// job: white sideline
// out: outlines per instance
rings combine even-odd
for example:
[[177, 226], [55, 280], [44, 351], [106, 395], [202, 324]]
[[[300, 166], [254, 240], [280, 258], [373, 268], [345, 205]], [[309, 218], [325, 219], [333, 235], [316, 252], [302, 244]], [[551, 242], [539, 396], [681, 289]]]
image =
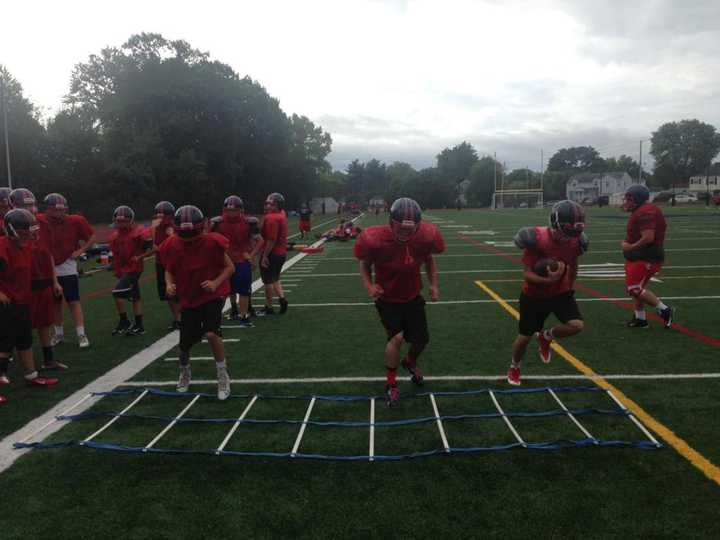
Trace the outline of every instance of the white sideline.
[[[297, 384], [330, 383], [381, 382], [386, 382], [386, 378], [381, 376], [371, 377], [326, 377], [304, 378], [259, 378], [231, 379], [232, 384]], [[683, 380], [706, 379], [720, 379], [720, 373], [686, 373], [684, 374], [618, 374], [598, 375], [598, 378], [610, 380]], [[451, 382], [474, 381], [501, 381], [506, 379], [506, 375], [451, 375], [447, 376], [424, 376], [425, 381], [447, 381]], [[584, 375], [523, 375], [522, 380], [550, 380], [593, 380]], [[120, 384], [124, 387], [154, 387], [173, 386], [177, 384], [176, 380], [170, 381], [132, 381]], [[193, 380], [192, 385], [217, 385], [217, 380]], [[410, 377], [397, 377], [403, 381], [410, 381]]]
[[[97, 392], [101, 392], [117, 387], [144, 369], [157, 359], [166, 354], [179, 343], [179, 332], [173, 331], [126, 360], [122, 363], [57, 404], [19, 429], [0, 440], [0, 474], [10, 467], [16, 460], [31, 449], [13, 449], [13, 444], [19, 441], [30, 440], [29, 435], [40, 435], [34, 442], [39, 442], [60, 429], [64, 424], [60, 422], [53, 422], [54, 418], [69, 408], [75, 407], [75, 414], [82, 413], [99, 401], [102, 396], [96, 396], [86, 399], [87, 395]], [[308, 253], [299, 253], [285, 263], [282, 273], [306, 257]], [[262, 282], [259, 278], [252, 283], [252, 291], [254, 292], [262, 287]], [[320, 247], [326, 240], [321, 239], [312, 244], [312, 247]], [[312, 227], [314, 229], [335, 221], [331, 220]], [[226, 301], [225, 309], [229, 308], [229, 301]], [[84, 400], [81, 406], [77, 406], [80, 400]]]

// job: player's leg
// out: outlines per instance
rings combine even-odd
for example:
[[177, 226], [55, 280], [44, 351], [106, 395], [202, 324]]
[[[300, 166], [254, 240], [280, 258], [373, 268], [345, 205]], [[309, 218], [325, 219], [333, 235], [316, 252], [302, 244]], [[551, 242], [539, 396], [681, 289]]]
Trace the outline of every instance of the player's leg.
[[32, 323], [30, 306], [15, 306], [13, 319], [11, 323], [12, 344], [17, 352], [17, 357], [24, 373], [24, 377], [27, 384], [31, 386], [50, 386], [58, 383], [58, 379], [54, 378], [50, 378], [40, 377], [35, 367], [32, 346]]
[[378, 300], [375, 305], [380, 317], [382, 324], [386, 331], [387, 337], [384, 353], [384, 362], [386, 374], [386, 404], [390, 407], [396, 406], [399, 402], [399, 391], [397, 388], [397, 369], [401, 361], [401, 348], [404, 341], [404, 337], [402, 332], [403, 326], [403, 321], [402, 306]]
[[574, 296], [574, 292], [569, 292], [550, 299], [548, 299], [549, 307], [561, 323], [553, 326], [548, 329], [538, 331], [539, 352], [541, 360], [545, 363], [549, 363], [551, 359], [551, 344], [553, 340], [566, 338], [580, 333], [584, 327], [583, 319]]
[[671, 328], [675, 309], [663, 303], [661, 299], [648, 289], [644, 289], [639, 298], [643, 303], [651, 306], [655, 309], [657, 314], [663, 319], [665, 328]]
[[284, 289], [280, 280], [280, 277], [285, 260], [285, 255], [275, 255], [271, 254], [270, 257], [274, 280], [274, 285], [273, 283], [275, 294], [277, 295], [280, 306], [280, 313], [285, 314], [288, 309], [288, 303], [285, 297]]
[[514, 385], [521, 385], [521, 366], [528, 346], [534, 335], [542, 330], [545, 321], [550, 312], [550, 310], [547, 299], [540, 299], [534, 298], [521, 294], [519, 302], [519, 306], [520, 318], [518, 324], [518, 334], [515, 339], [512, 346], [512, 354], [511, 361], [507, 376], [508, 383]]
[[203, 321], [203, 330], [206, 338], [211, 348], [216, 364], [218, 387], [218, 400], [226, 400], [230, 395], [230, 379], [227, 367], [224, 344], [222, 337], [221, 325], [222, 313], [222, 300], [216, 300], [203, 305], [204, 316]]
[[[61, 344], [64, 340], [64, 331], [63, 308], [63, 297], [55, 300], [54, 307], [54, 331], [52, 341], [53, 346]], [[62, 287], [62, 277], [58, 277], [58, 280]]]
[[134, 321], [130, 329], [126, 332], [126, 336], [130, 336], [141, 335], [145, 333], [143, 317], [144, 316], [143, 303], [140, 290], [139, 281], [140, 273], [131, 273], [130, 278], [131, 285], [130, 298], [131, 302], [132, 300]]
[[425, 302], [421, 295], [403, 306], [404, 311], [403, 318], [403, 334], [404, 338], [410, 345], [408, 352], [402, 362], [403, 367], [411, 374], [411, 379], [413, 383], [419, 386], [423, 385], [423, 373], [418, 363], [418, 359], [429, 341], [429, 333], [425, 309]]
[[119, 321], [112, 333], [113, 336], [125, 334], [130, 329], [132, 325], [128, 317], [126, 305], [128, 299], [131, 299], [132, 284], [127, 273], [121, 276], [112, 292], [113, 297]]
[[238, 298], [239, 326], [244, 327], [251, 327], [253, 326], [249, 319], [249, 312], [252, 283], [252, 267], [249, 261], [240, 265], [237, 292], [238, 290]]
[[79, 346], [84, 349], [90, 345], [85, 329], [84, 315], [80, 301], [80, 293], [79, 276], [76, 274], [67, 276], [61, 284], [63, 288], [63, 295], [67, 303], [75, 328]]
[[67, 370], [69, 366], [57, 360], [54, 355], [54, 348], [52, 344], [51, 326], [45, 326], [38, 329], [38, 336], [41, 346], [43, 358], [43, 363], [41, 369], [42, 371], [51, 370]]
[[178, 383], [176, 387], [177, 392], [184, 393], [189, 390], [191, 379], [190, 352], [193, 345], [200, 341], [202, 336], [202, 313], [200, 308], [186, 308], [181, 311], [180, 325], [179, 356], [179, 367], [180, 371]]

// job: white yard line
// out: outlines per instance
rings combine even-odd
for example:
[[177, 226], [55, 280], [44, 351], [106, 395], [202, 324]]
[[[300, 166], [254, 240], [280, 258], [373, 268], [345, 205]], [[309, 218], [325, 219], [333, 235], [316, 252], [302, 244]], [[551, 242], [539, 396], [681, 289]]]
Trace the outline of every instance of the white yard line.
[[[231, 379], [232, 384], [267, 384], [271, 385], [280, 384], [351, 383], [376, 382], [386, 382], [386, 376], [369, 376], [367, 377], [321, 377], [299, 378], [257, 378]], [[720, 379], [720, 373], [685, 373], [681, 374], [598, 374], [596, 377], [611, 380], [685, 380]], [[475, 381], [503, 381], [507, 379], [507, 374], [500, 375], [472, 375], [424, 376], [425, 381], [445, 381], [452, 382]], [[593, 380], [585, 375], [523, 375], [523, 380], [553, 381], [572, 380]], [[126, 387], [153, 387], [174, 386], [178, 383], [175, 379], [168, 381], [131, 381], [119, 385]], [[199, 380], [192, 380], [192, 385], [217, 385], [217, 380]], [[411, 377], [397, 377], [403, 381], [409, 381]]]

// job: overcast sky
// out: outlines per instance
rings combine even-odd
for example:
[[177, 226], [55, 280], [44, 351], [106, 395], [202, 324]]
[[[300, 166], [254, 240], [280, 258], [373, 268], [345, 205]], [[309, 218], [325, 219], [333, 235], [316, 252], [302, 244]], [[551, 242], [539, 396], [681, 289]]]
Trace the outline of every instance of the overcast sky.
[[540, 168], [540, 150], [544, 149], [545, 161], [561, 146], [594, 145], [604, 157], [626, 153], [637, 159], [639, 142], [664, 122], [693, 117], [720, 127], [720, 0], [661, 0], [408, 1], [394, 0], [277, 1], [151, 0], [45, 2], [28, 0], [3, 3], [0, 9], [0, 60], [22, 84], [28, 97], [48, 115], [59, 109], [74, 65], [109, 45], [120, 46], [132, 33], [157, 32], [170, 39], [182, 39], [264, 85], [286, 112], [306, 115], [332, 134], [334, 145], [330, 159], [335, 168], [344, 168], [353, 158], [408, 161], [417, 167], [430, 166], [441, 149], [469, 140], [481, 155], [494, 153], [511, 168]]

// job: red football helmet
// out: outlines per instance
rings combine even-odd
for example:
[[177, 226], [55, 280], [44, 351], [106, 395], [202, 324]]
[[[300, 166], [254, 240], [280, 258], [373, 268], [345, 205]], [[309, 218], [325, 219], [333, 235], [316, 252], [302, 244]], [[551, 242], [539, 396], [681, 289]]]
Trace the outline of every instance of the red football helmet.
[[392, 205], [390, 211], [390, 224], [396, 240], [403, 243], [409, 241], [417, 231], [422, 218], [422, 212], [418, 203], [412, 199], [404, 197], [396, 200]]
[[202, 234], [205, 226], [205, 219], [201, 210], [195, 206], [190, 205], [186, 205], [181, 207], [176, 211], [174, 219], [176, 232], [182, 239], [192, 239]]
[[36, 199], [33, 193], [29, 190], [25, 188], [17, 188], [10, 192], [9, 198], [11, 206], [16, 209], [25, 209], [29, 211], [33, 214], [37, 213]]

